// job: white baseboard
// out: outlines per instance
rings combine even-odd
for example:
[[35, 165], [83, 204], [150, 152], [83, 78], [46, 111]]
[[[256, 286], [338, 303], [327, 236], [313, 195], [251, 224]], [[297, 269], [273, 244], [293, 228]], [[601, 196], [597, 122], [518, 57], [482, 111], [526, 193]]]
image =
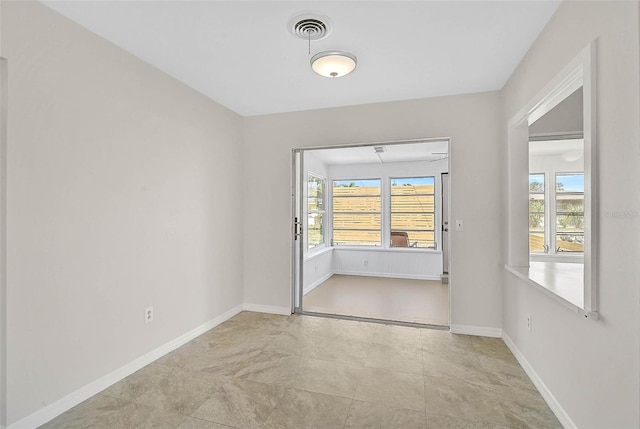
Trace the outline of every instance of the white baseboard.
[[467, 325], [462, 325], [450, 324], [450, 333], [478, 336], [498, 338], [502, 337], [502, 328], [483, 327]]
[[291, 308], [289, 307], [269, 306], [265, 305], [245, 303], [243, 306], [243, 310], [264, 313], [282, 315], [291, 315], [292, 313]]
[[334, 273], [330, 272], [316, 281], [310, 285], [303, 289], [303, 295], [306, 295], [321, 284], [323, 283], [333, 276]]
[[538, 375], [515, 344], [504, 331], [502, 338], [519, 363], [531, 380], [555, 415], [563, 426], [565, 429], [577, 429], [576, 425], [546, 385]]
[[200, 326], [132, 361], [127, 364], [56, 401], [12, 424], [8, 425], [6, 429], [31, 429], [40, 426], [77, 405], [144, 367], [170, 352], [178, 348], [207, 331], [227, 320], [243, 310], [243, 304], [231, 309]]
[[333, 274], [347, 275], [360, 276], [373, 277], [394, 278], [403, 279], [426, 280], [434, 280], [441, 281], [441, 275], [431, 275], [409, 274], [380, 273], [376, 272], [368, 272], [346, 271], [335, 271], [335, 269]]

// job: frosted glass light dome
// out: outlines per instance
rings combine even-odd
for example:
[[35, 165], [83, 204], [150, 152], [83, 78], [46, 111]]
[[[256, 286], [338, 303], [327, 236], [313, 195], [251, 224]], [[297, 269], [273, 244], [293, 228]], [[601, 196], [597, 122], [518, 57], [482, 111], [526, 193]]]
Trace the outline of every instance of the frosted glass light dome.
[[357, 62], [355, 55], [342, 51], [324, 51], [314, 55], [311, 59], [311, 66], [314, 72], [322, 76], [331, 78], [342, 77], [352, 72], [356, 68]]

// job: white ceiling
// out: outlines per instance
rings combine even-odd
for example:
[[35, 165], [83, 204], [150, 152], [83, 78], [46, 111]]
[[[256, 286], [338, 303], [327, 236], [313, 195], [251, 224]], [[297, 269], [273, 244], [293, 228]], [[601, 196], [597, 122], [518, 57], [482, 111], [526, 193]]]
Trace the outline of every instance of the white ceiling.
[[[353, 164], [384, 163], [394, 162], [423, 161], [433, 162], [446, 159], [448, 155], [448, 141], [429, 141], [401, 144], [379, 144], [372, 146], [363, 146], [323, 149], [312, 150], [313, 155], [328, 165]], [[384, 152], [377, 154], [373, 147], [383, 147]]]
[[[48, 6], [234, 111], [244, 116], [497, 90], [501, 88], [558, 6], [561, 1], [330, 1], [316, 2], [230, 1], [44, 1]], [[358, 56], [358, 67], [352, 74], [338, 79], [327, 79], [314, 74], [310, 68], [307, 42], [293, 37], [286, 26], [292, 17], [306, 10], [328, 15], [333, 24], [333, 31], [326, 39], [311, 43], [311, 53], [331, 49], [347, 50]]]

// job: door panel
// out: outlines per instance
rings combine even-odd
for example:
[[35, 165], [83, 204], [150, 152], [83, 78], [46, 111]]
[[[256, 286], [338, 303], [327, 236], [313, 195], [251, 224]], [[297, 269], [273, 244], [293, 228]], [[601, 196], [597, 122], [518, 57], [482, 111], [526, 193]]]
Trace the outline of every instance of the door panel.
[[302, 312], [303, 263], [302, 265], [303, 245], [303, 223], [302, 198], [303, 198], [302, 185], [303, 158], [301, 149], [292, 151], [292, 222], [291, 226], [292, 236], [292, 242], [293, 286], [293, 311], [297, 313]]
[[441, 175], [442, 181], [442, 240], [443, 262], [443, 283], [445, 278], [448, 280], [449, 266], [449, 239], [448, 235], [449, 225], [449, 184], [448, 173], [444, 173]]

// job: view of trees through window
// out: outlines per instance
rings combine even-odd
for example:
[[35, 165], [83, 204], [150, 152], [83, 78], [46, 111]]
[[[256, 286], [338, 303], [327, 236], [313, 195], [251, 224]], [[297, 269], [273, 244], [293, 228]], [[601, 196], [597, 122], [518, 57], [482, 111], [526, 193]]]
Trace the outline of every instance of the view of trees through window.
[[556, 252], [584, 252], [584, 174], [556, 174]]
[[325, 242], [324, 235], [324, 228], [325, 210], [324, 206], [325, 194], [325, 179], [319, 177], [309, 173], [308, 182], [307, 202], [308, 216], [307, 228], [308, 248], [310, 249], [319, 246]]
[[[555, 175], [555, 187], [548, 191], [550, 195], [545, 194], [545, 174], [529, 174], [529, 246], [531, 252], [541, 252], [553, 254], [563, 252], [584, 252], [584, 173], [563, 173]], [[546, 240], [547, 235], [551, 240]], [[555, 244], [551, 248], [551, 243]]]
[[548, 246], [545, 239], [545, 178], [544, 174], [531, 174], [529, 177], [529, 244], [531, 252], [548, 252]]

